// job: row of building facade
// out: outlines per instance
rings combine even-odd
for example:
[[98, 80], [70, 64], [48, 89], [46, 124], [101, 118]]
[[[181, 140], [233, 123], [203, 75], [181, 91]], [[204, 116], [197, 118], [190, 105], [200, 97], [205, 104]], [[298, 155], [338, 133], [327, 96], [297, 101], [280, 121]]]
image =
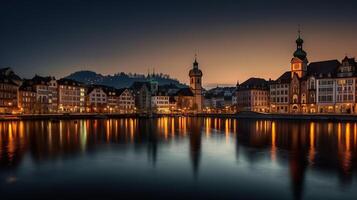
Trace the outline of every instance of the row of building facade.
[[251, 78], [241, 84], [237, 84], [236, 90], [237, 100], [237, 107], [238, 111], [248, 111], [278, 113], [357, 113], [357, 86], [357, 64], [354, 58], [350, 58], [346, 56], [340, 61], [336, 59], [309, 63], [307, 58], [307, 54], [303, 49], [303, 41], [299, 33], [298, 39], [296, 41], [297, 48], [290, 63], [290, 70], [285, 72], [275, 80], [266, 80], [259, 78]]
[[64, 78], [57, 80], [53, 76], [43, 77], [37, 75], [31, 79], [22, 79], [18, 76], [9, 68], [0, 69], [0, 114], [20, 113], [27, 114], [66, 113], [108, 113], [159, 112], [201, 112], [203, 100], [202, 93], [202, 87], [201, 83], [202, 73], [198, 66], [196, 59], [189, 73], [190, 83], [190, 87], [180, 87], [173, 84], [159, 86], [158, 82], [152, 79], [148, 81], [134, 82], [131, 87], [118, 89], [102, 85], [86, 85], [80, 82], [73, 80]]

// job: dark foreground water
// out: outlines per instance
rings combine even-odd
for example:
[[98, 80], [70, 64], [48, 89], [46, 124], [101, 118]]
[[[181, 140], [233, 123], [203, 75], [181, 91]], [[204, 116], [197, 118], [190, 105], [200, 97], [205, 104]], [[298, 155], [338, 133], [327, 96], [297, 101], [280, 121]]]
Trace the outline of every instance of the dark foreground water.
[[0, 199], [20, 198], [25, 199], [132, 199], [140, 197], [144, 199], [152, 198], [169, 199], [325, 199], [357, 199], [356, 168], [357, 132], [357, 123], [303, 122], [281, 121], [251, 121], [227, 119], [201, 118], [163, 118], [150, 120], [127, 119], [63, 121], [58, 122], [40, 121], [0, 122]]

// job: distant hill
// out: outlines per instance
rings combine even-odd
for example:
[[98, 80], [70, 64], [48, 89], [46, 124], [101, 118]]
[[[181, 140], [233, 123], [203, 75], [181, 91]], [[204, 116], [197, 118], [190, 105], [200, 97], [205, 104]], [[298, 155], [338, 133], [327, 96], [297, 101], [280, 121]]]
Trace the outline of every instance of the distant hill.
[[130, 74], [123, 73], [123, 72], [112, 75], [107, 75], [97, 74], [96, 72], [90, 71], [79, 71], [73, 73], [66, 77], [64, 78], [67, 78], [81, 82], [82, 82], [89, 85], [92, 84], [96, 84], [105, 85], [113, 87], [118, 88], [130, 87], [135, 81], [147, 81], [151, 79], [155, 80], [156, 81], [161, 85], [174, 84], [178, 86], [179, 87], [186, 87], [186, 85], [180, 83], [178, 80], [170, 78], [168, 75], [160, 74], [154, 74], [147, 76], [140, 74], [134, 74], [128, 73]]

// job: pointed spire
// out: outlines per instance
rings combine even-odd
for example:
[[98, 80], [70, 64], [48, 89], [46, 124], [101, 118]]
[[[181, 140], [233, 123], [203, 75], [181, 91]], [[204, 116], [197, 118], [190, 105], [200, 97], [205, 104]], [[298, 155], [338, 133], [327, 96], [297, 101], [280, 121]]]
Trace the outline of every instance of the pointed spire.
[[198, 54], [195, 54], [193, 66], [194, 68], [198, 68], [197, 55]]
[[298, 37], [301, 38], [301, 28], [299, 23], [298, 26]]

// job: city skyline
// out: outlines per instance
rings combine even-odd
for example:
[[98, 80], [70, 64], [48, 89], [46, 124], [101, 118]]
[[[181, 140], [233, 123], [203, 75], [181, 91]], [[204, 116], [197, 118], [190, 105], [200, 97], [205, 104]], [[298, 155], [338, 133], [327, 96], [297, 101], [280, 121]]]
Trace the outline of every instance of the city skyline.
[[[1, 40], [0, 67], [12, 67], [21, 77], [30, 78], [36, 74], [43, 75], [53, 75], [59, 78], [79, 70], [90, 70], [103, 74], [113, 74], [118, 72], [147, 73], [149, 68], [169, 75], [184, 83], [188, 84], [187, 72], [191, 66], [194, 55], [198, 53], [198, 60], [204, 74], [203, 83], [205, 87], [228, 84], [234, 85], [237, 81], [242, 82], [250, 77], [276, 78], [289, 67], [292, 54], [294, 50], [298, 24], [301, 24], [305, 47], [310, 62], [334, 59], [342, 60], [343, 56], [355, 57], [357, 50], [357, 43], [354, 38], [356, 14], [352, 12], [355, 2], [347, 1], [343, 3], [315, 1], [311, 3], [301, 1], [297, 4], [293, 2], [272, 1], [268, 6], [255, 1], [249, 3], [241, 1], [225, 1], [221, 3], [214, 1], [176, 2], [166, 3], [162, 1], [150, 2], [113, 2], [80, 1], [47, 3], [43, 1], [25, 2], [14, 1], [5, 3], [1, 10], [1, 24], [3, 28]], [[24, 14], [20, 16], [15, 13], [20, 11]], [[284, 21], [279, 20], [284, 16]]]

